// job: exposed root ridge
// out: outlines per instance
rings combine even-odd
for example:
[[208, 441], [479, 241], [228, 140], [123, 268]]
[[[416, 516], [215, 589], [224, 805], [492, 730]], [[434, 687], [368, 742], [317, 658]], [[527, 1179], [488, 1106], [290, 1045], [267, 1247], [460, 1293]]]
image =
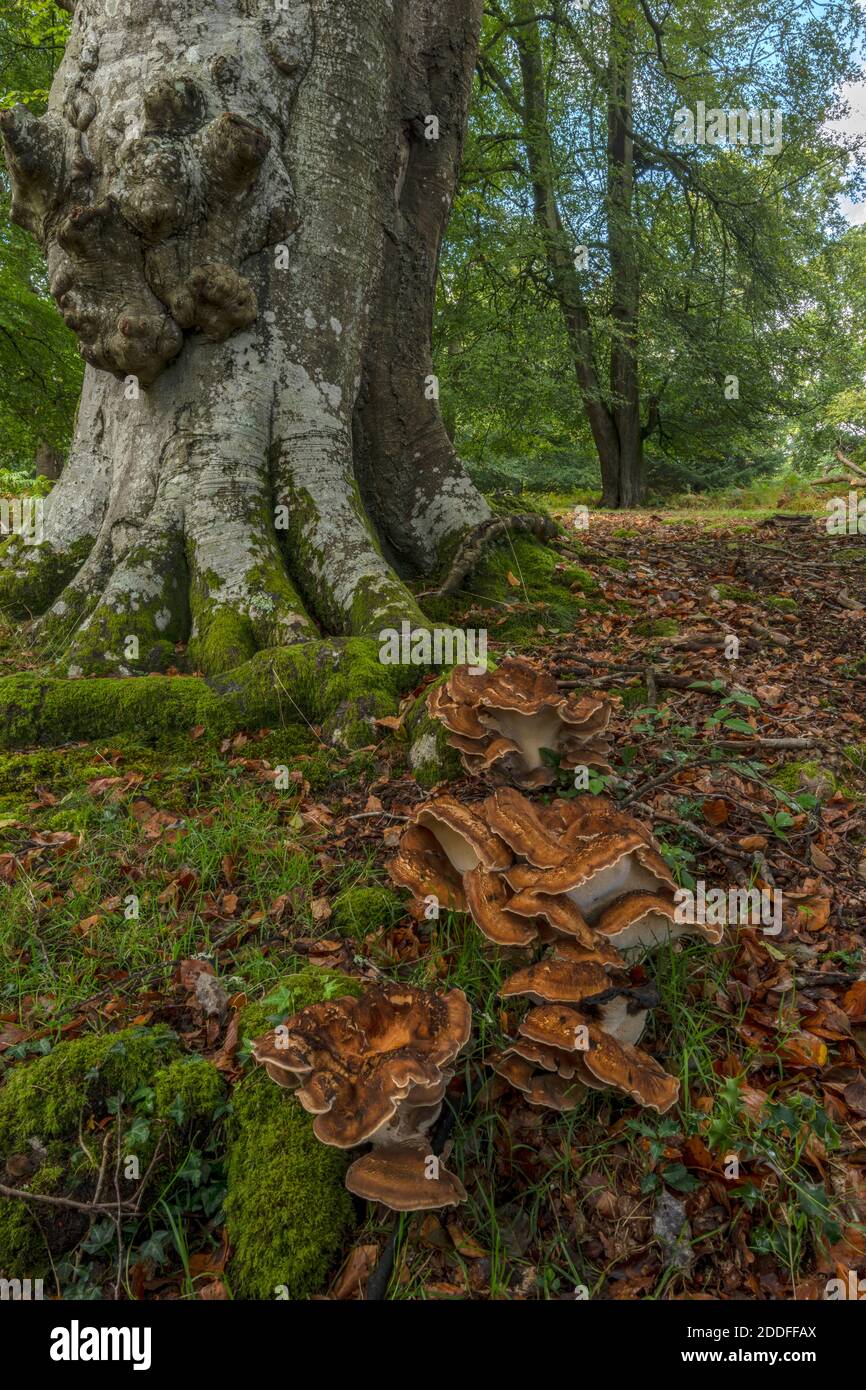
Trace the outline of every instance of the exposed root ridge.
[[482, 523], [465, 537], [460, 546], [447, 576], [433, 597], [448, 597], [457, 593], [467, 578], [494, 544], [513, 533], [532, 535], [543, 541], [551, 539], [557, 532], [557, 525], [550, 517], [531, 513], [492, 518]]

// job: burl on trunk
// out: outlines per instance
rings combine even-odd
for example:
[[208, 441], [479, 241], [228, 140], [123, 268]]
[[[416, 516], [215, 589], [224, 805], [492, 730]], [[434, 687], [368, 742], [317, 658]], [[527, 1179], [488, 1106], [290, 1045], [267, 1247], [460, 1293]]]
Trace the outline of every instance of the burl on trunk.
[[234, 668], [260, 650], [330, 634], [371, 635], [404, 619], [424, 621], [404, 579], [434, 571], [459, 536], [490, 519], [487, 504], [468, 479], [443, 427], [433, 387], [430, 336], [437, 258], [459, 171], [482, 0], [68, 0], [73, 30], [43, 118], [20, 107], [0, 117], [14, 192], [13, 216], [39, 239], [48, 262], [52, 292], [88, 363], [71, 457], [46, 505], [42, 546], [8, 541], [0, 563], [0, 601], [28, 617], [68, 674], [159, 670], [176, 661], [175, 643], [187, 640], [189, 665], [214, 675]]

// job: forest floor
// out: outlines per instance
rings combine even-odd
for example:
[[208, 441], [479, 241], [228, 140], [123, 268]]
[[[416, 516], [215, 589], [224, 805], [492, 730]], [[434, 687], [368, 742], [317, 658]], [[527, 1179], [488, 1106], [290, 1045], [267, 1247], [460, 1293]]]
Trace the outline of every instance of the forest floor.
[[[476, 1030], [449, 1092], [454, 1118], [449, 1165], [464, 1179], [469, 1201], [454, 1212], [393, 1219], [363, 1213], [335, 1266], [331, 1297], [360, 1297], [396, 1226], [396, 1250], [388, 1296], [402, 1298], [716, 1298], [819, 1298], [828, 1278], [864, 1262], [866, 1223], [866, 537], [831, 537], [818, 517], [796, 525], [725, 515], [593, 514], [589, 532], [565, 530], [557, 542], [564, 563], [582, 567], [593, 599], [566, 631], [539, 621], [522, 646], [572, 687], [605, 692], [615, 703], [613, 796], [649, 822], [685, 886], [753, 884], [782, 893], [782, 931], [729, 930], [722, 945], [680, 944], [655, 952], [644, 967], [662, 995], [644, 1045], [682, 1079], [681, 1106], [661, 1118], [599, 1091], [566, 1117], [530, 1108], [483, 1064], [513, 1023], [496, 992], [513, 964], [454, 913], [426, 923], [382, 887], [403, 819], [426, 794], [409, 769], [400, 725], [351, 756], [321, 745], [315, 729], [291, 745], [279, 731], [251, 731], [215, 743], [203, 728], [154, 747], [132, 735], [4, 755], [0, 774], [0, 1068], [18, 1069], [62, 1039], [164, 1021], [234, 1084], [247, 1061], [237, 1013], [303, 966], [466, 990]], [[226, 1297], [219, 1164], [213, 1166], [213, 1201], [187, 1201], [183, 1184], [125, 1253], [122, 1288], [138, 1297]], [[101, 1245], [91, 1229], [74, 1256], [67, 1285], [94, 1295], [114, 1280], [109, 1232]], [[493, 656], [504, 609], [533, 614], [518, 564], [494, 607], [467, 596], [467, 623], [488, 622]], [[219, 1014], [208, 1013], [196, 978], [212, 972], [225, 1000]], [[275, 766], [289, 765], [289, 790], [275, 788]], [[142, 899], [138, 919], [123, 913], [131, 891]]]

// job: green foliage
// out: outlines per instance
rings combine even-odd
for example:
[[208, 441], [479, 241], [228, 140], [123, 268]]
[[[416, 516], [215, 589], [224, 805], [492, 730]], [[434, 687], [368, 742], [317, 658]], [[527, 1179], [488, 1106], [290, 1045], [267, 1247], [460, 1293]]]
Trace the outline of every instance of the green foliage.
[[[641, 286], [638, 351], [648, 480], [652, 494], [717, 490], [797, 466], [804, 473], [831, 459], [836, 445], [865, 458], [866, 228], [847, 228], [837, 209], [840, 195], [856, 189], [856, 156], [827, 126], [843, 82], [856, 80], [864, 20], [852, 0], [834, 0], [815, 15], [792, 1], [742, 14], [734, 27], [701, 0], [679, 0], [665, 13], [661, 60], [648, 16], [628, 5], [621, 10], [631, 26], [635, 68], [635, 188], [629, 232]], [[486, 490], [598, 485], [598, 466], [540, 236], [519, 108], [522, 78], [514, 37], [524, 12], [517, 0], [503, 0], [487, 12], [465, 168], [442, 260], [436, 323], [437, 363], [445, 409], [472, 471]], [[616, 332], [609, 248], [613, 231], [607, 204], [608, 13], [555, 4], [544, 11], [541, 29], [557, 200], [570, 238], [590, 253], [581, 282], [604, 401], [613, 401], [606, 373]], [[673, 139], [674, 111], [700, 102], [707, 107], [777, 109], [783, 112], [784, 146], [776, 156], [744, 146], [677, 146]], [[724, 389], [735, 375], [736, 394]]]
[[[49, 295], [44, 262], [34, 239], [10, 223], [10, 183], [0, 156], [0, 468], [28, 473], [39, 445], [45, 442], [62, 451], [68, 446], [83, 370], [73, 334], [66, 328]], [[60, 60], [69, 29], [69, 16], [43, 0], [17, 0], [0, 14], [0, 53], [5, 89], [0, 108], [22, 103], [39, 114], [44, 108], [54, 71]]]

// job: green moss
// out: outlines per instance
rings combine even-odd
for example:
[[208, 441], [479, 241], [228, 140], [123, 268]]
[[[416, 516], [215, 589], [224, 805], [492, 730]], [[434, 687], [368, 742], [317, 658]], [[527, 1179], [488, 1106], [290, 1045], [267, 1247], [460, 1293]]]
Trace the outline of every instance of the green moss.
[[515, 645], [538, 638], [537, 628], [571, 629], [581, 614], [607, 610], [607, 604], [595, 597], [599, 587], [589, 572], [572, 564], [565, 565], [552, 549], [530, 538], [521, 535], [506, 545], [499, 545], [488, 551], [466, 583], [466, 591], [451, 599], [430, 600], [425, 605], [428, 615], [436, 621], [474, 625], [462, 620], [469, 602], [480, 607], [488, 605], [496, 611], [498, 622], [492, 635], [499, 642]]
[[749, 589], [733, 585], [721, 583], [715, 586], [720, 598], [726, 600], [730, 600], [742, 603], [755, 603], [758, 597]]
[[118, 679], [71, 680], [25, 674], [0, 679], [0, 747], [17, 747], [70, 740], [101, 738], [124, 729], [135, 729], [149, 738], [188, 729], [204, 723], [212, 734], [232, 731], [231, 704], [221, 702], [201, 679], [164, 678], [159, 676]]
[[211, 1116], [224, 1098], [226, 1088], [222, 1076], [210, 1062], [200, 1057], [185, 1057], [176, 1059], [158, 1072], [154, 1078], [154, 1114], [161, 1119], [170, 1119], [182, 1126]]
[[778, 611], [789, 612], [794, 612], [798, 611], [798, 605], [796, 601], [790, 598], [772, 595], [764, 598], [765, 606]]
[[394, 891], [381, 886], [359, 887], [351, 887], [338, 895], [333, 905], [333, 913], [330, 924], [338, 933], [362, 940], [369, 933], [383, 927], [389, 930], [405, 915], [405, 904]]
[[635, 625], [634, 631], [636, 635], [646, 637], [671, 637], [679, 634], [679, 625], [674, 619], [662, 619], [648, 620]]
[[[448, 732], [440, 721], [431, 719], [426, 711], [429, 688], [416, 701], [405, 717], [401, 737], [406, 742], [408, 763], [419, 784], [427, 790], [438, 783], [452, 780], [462, 775], [462, 765], [459, 753], [448, 744]], [[444, 674], [439, 680], [447, 679]]]
[[[225, 1215], [233, 1253], [229, 1272], [233, 1291], [242, 1298], [271, 1299], [285, 1286], [291, 1299], [302, 1298], [321, 1291], [355, 1214], [353, 1204], [343, 1182], [350, 1155], [321, 1144], [312, 1133], [312, 1120], [287, 1091], [275, 1085], [261, 1068], [252, 1068], [235, 1090], [230, 1121], [230, 1151]], [[242, 1015], [241, 1036], [254, 1036], [306, 1005], [340, 993], [358, 993], [359, 983], [331, 972], [309, 969], [287, 979], [265, 1003], [249, 1006]]]
[[[145, 1083], [157, 1084], [167, 1074], [180, 1081], [180, 1043], [172, 1031], [162, 1026], [131, 1029], [114, 1034], [92, 1035], [56, 1045], [48, 1055], [10, 1068], [0, 1095], [0, 1170], [11, 1155], [44, 1152], [44, 1158], [26, 1184], [31, 1192], [75, 1194], [90, 1166], [78, 1141], [79, 1131], [86, 1132], [88, 1117], [106, 1115], [109, 1100], [121, 1094], [127, 1101]], [[20, 1199], [0, 1198], [0, 1269], [13, 1277], [41, 1277], [49, 1272], [49, 1250], [56, 1254], [76, 1243], [86, 1228], [63, 1208], [38, 1208]], [[192, 1087], [191, 1077], [183, 1082], [190, 1104], [200, 1104], [206, 1090], [201, 1079]], [[173, 1083], [162, 1083], [162, 1094], [166, 1097]], [[84, 1197], [92, 1188], [91, 1181], [81, 1190]], [[166, 1110], [164, 1118], [181, 1123]], [[209, 1067], [222, 1087], [218, 1074]]]
[[15, 545], [15, 568], [4, 569], [0, 576], [0, 611], [14, 619], [26, 619], [46, 611], [83, 564], [93, 544], [93, 539], [89, 537], [79, 540], [66, 551], [57, 551], [47, 543], [37, 547], [21, 545], [17, 537], [12, 537], [0, 550], [6, 559]]
[[610, 687], [610, 694], [620, 696], [624, 708], [628, 710], [645, 705], [648, 697], [648, 692], [645, 684], [639, 684], [632, 686]]
[[798, 791], [803, 790], [806, 780], [814, 781], [818, 779], [825, 783], [826, 789], [822, 794], [822, 799], [826, 799], [837, 789], [837, 781], [833, 772], [823, 768], [816, 761], [798, 761], [794, 760], [773, 771], [768, 780], [782, 791], [791, 796], [795, 796]]
[[401, 694], [418, 682], [418, 668], [386, 665], [379, 660], [379, 644], [369, 639], [343, 638], [260, 651], [241, 667], [209, 682], [193, 677], [135, 677], [123, 679], [70, 680], [29, 674], [0, 678], [0, 747], [18, 747], [69, 740], [103, 738], [124, 729], [135, 729], [140, 736], [155, 739], [203, 724], [212, 738], [245, 728], [272, 727], [285, 724], [322, 725], [323, 736], [353, 748], [376, 742], [382, 737], [374, 719], [395, 711]]
[[11, 1069], [0, 1095], [0, 1155], [8, 1155], [34, 1136], [45, 1142], [76, 1132], [81, 1111], [96, 1110], [109, 1096], [129, 1096], [146, 1077], [179, 1054], [180, 1048], [176, 1035], [164, 1025], [148, 1028], [133, 1028], [114, 1034], [90, 1035], [68, 1042], [59, 1043], [45, 1056]]

